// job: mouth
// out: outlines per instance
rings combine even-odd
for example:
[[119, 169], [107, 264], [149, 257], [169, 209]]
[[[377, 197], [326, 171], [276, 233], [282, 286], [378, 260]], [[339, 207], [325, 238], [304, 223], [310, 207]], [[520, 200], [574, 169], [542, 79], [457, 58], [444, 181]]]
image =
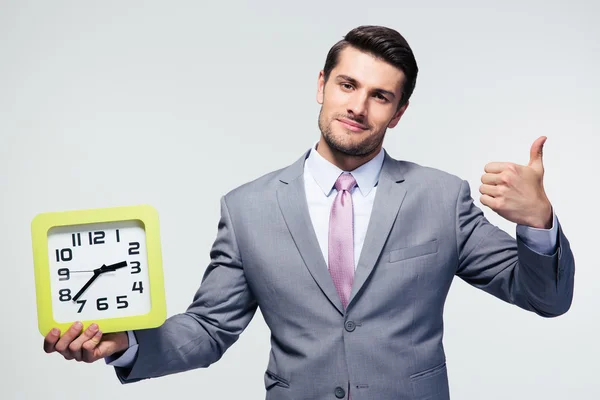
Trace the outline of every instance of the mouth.
[[358, 132], [369, 129], [364, 125], [348, 119], [342, 118], [340, 119], [335, 119], [342, 124], [345, 128], [354, 132]]

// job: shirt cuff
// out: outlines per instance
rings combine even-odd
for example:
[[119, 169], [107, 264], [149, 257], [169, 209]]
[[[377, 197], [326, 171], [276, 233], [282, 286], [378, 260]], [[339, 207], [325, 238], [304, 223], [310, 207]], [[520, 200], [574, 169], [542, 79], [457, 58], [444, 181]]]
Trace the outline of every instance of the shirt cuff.
[[532, 250], [544, 255], [552, 255], [556, 250], [556, 245], [558, 237], [558, 227], [556, 215], [553, 209], [553, 221], [551, 229], [535, 228], [523, 225], [517, 224], [516, 231], [518, 237]]
[[118, 353], [111, 356], [105, 358], [106, 364], [116, 367], [130, 368], [133, 364], [137, 355], [138, 343], [134, 334], [133, 331], [127, 331], [129, 343], [129, 347], [126, 351], [122, 353]]

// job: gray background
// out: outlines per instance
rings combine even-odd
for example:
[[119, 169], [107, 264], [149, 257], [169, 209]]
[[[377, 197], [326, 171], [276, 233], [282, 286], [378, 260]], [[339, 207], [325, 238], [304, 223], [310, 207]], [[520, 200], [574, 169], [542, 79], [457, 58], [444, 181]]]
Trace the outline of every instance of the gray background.
[[[591, 1], [437, 1], [323, 2], [162, 2], [0, 1], [0, 245], [2, 264], [0, 291], [2, 360], [1, 399], [122, 399], [133, 398], [162, 399], [173, 394], [205, 399], [264, 398], [263, 377], [269, 351], [269, 334], [260, 313], [221, 361], [209, 368], [123, 386], [103, 362], [90, 365], [64, 361], [59, 355], [45, 355], [37, 323], [29, 221], [39, 212], [151, 203], [160, 213], [168, 315], [183, 311], [191, 300], [206, 267], [219, 216], [219, 197], [234, 187], [296, 160], [319, 136], [317, 125], [316, 80], [328, 49], [350, 29], [361, 24], [387, 24], [403, 33], [413, 48], [421, 70], [411, 105], [398, 126], [389, 132], [384, 146], [394, 156], [445, 170], [469, 180], [475, 200], [480, 206], [478, 188], [485, 163], [505, 160], [527, 165], [531, 143], [541, 135], [549, 136], [545, 148], [545, 187], [574, 250], [577, 268], [575, 298], [569, 314], [548, 320], [510, 306], [456, 279], [447, 301], [445, 338], [452, 398], [481, 400], [480, 392], [493, 393], [485, 399], [598, 399], [600, 274], [594, 250], [599, 222], [597, 214], [598, 100], [600, 61], [600, 5]], [[486, 217], [514, 236], [515, 226], [484, 207]]]

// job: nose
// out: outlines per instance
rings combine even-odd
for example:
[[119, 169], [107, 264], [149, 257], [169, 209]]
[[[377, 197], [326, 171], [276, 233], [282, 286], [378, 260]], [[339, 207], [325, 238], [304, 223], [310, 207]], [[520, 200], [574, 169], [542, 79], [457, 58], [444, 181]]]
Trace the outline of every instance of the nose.
[[367, 110], [367, 98], [368, 98], [366, 94], [360, 91], [356, 90], [349, 99], [347, 106], [347, 113], [353, 117], [357, 119], [361, 119], [366, 118]]

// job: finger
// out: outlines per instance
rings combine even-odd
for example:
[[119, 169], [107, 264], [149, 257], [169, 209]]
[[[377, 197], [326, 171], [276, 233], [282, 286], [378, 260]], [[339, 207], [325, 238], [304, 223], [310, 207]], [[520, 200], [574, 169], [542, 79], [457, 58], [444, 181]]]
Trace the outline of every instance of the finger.
[[83, 344], [93, 338], [98, 330], [98, 325], [94, 323], [89, 326], [82, 334], [69, 345], [69, 349], [74, 357], [78, 361], [82, 361], [82, 348]]
[[501, 188], [498, 186], [494, 185], [482, 184], [479, 189], [480, 193], [483, 195], [487, 195], [491, 197], [498, 197], [502, 194], [501, 192]]
[[55, 351], [55, 346], [58, 341], [60, 338], [60, 330], [56, 328], [54, 328], [45, 336], [44, 341], [43, 348], [46, 353], [51, 353]]
[[501, 174], [495, 173], [487, 173], [483, 175], [482, 174], [481, 181], [482, 183], [490, 185], [499, 185], [504, 183]]
[[488, 195], [482, 195], [480, 198], [480, 202], [484, 205], [494, 210], [496, 209], [496, 200], [492, 197]]
[[58, 341], [55, 346], [56, 351], [60, 353], [64, 357], [69, 360], [73, 358], [73, 355], [70, 353], [69, 346], [74, 339], [78, 337], [81, 332], [82, 326], [81, 322], [75, 322], [64, 334]]
[[98, 346], [101, 342], [102, 336], [102, 332], [99, 330], [97, 330], [94, 335], [87, 341], [83, 343], [82, 348], [82, 360], [85, 362], [90, 363], [95, 361], [103, 357], [102, 351], [98, 351]]
[[499, 173], [507, 169], [510, 163], [502, 162], [491, 162], [487, 164], [486, 164], [484, 168], [484, 171], [488, 173]]
[[536, 164], [543, 165], [543, 148], [545, 141], [546, 143], [547, 137], [545, 136], [541, 136], [533, 143], [530, 149], [530, 157], [529, 166]]
[[[104, 339], [97, 345], [96, 352], [98, 357], [105, 357], [110, 356], [120, 351], [125, 351], [127, 348], [127, 346], [123, 347], [122, 338], [118, 337], [123, 333], [109, 334], [104, 335]], [[125, 332], [125, 336], [127, 335]]]

